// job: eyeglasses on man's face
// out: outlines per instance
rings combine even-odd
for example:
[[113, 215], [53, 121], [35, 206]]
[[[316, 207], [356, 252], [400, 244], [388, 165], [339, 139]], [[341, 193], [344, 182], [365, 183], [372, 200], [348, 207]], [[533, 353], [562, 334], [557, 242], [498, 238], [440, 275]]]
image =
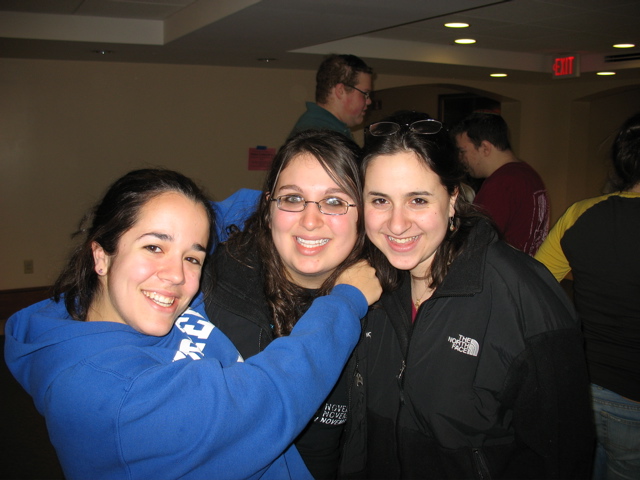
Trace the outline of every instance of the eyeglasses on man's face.
[[410, 124], [399, 124], [395, 122], [390, 122], [384, 121], [371, 124], [367, 128], [368, 133], [374, 136], [389, 136], [397, 133], [405, 128], [414, 133], [427, 135], [439, 133], [443, 126], [440, 121], [433, 119], [425, 119], [416, 121]]
[[371, 93], [373, 92], [367, 92], [360, 89], [353, 85], [347, 85], [345, 84], [346, 87], [352, 88], [364, 95], [366, 100], [370, 100], [371, 98]]
[[348, 207], [356, 207], [356, 204], [351, 204], [346, 201], [336, 197], [331, 197], [325, 198], [319, 201], [306, 201], [301, 195], [284, 195], [274, 198], [270, 198], [270, 201], [275, 202], [278, 209], [288, 212], [301, 212], [306, 209], [307, 204], [312, 203], [317, 205], [320, 212], [326, 215], [345, 215], [348, 211]]

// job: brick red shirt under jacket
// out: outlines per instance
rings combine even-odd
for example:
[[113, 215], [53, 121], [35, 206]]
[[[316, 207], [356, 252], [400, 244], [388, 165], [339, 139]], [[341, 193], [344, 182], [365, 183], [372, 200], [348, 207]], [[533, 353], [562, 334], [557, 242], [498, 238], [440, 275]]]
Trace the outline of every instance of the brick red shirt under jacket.
[[492, 218], [503, 235], [506, 242], [530, 255], [534, 255], [548, 234], [549, 228], [549, 202], [545, 187], [541, 178], [531, 166], [524, 162], [511, 162], [502, 166], [484, 181], [473, 202], [484, 209]]

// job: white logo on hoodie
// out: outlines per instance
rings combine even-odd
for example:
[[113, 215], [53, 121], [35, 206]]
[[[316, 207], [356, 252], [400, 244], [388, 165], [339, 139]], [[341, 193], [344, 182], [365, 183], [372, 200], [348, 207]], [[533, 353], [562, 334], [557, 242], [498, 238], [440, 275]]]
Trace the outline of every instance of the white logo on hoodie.
[[173, 361], [181, 360], [188, 357], [194, 360], [199, 360], [204, 358], [203, 350], [206, 344], [203, 342], [193, 343], [191, 337], [203, 340], [208, 339], [215, 326], [206, 320], [197, 312], [188, 308], [182, 316], [177, 319], [175, 323], [176, 327], [191, 338], [182, 339], [178, 350], [175, 355]]

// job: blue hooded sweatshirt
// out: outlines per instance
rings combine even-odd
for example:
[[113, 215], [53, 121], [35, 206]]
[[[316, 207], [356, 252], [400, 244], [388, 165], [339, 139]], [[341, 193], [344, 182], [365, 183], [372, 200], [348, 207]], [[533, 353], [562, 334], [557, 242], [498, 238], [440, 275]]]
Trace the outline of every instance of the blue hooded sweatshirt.
[[[290, 336], [274, 341], [265, 351], [243, 363], [234, 345], [205, 317], [202, 297], [197, 298], [165, 337], [147, 336], [124, 324], [109, 322], [82, 322], [71, 319], [63, 303], [46, 299], [13, 315], [6, 324], [5, 358], [10, 371], [33, 398], [38, 411], [45, 417], [49, 434], [67, 479], [304, 479], [312, 478], [294, 446], [290, 446], [332, 388], [357, 341], [360, 330], [359, 319], [367, 313], [367, 301], [354, 286], [337, 285], [329, 296], [318, 298], [296, 326]], [[239, 227], [254, 208], [260, 192], [244, 190], [215, 205], [219, 240], [226, 239], [225, 226], [234, 223]]]
[[330, 295], [318, 298], [297, 324], [290, 336], [277, 339], [261, 353], [243, 362], [233, 344], [203, 316], [204, 306], [201, 300], [184, 313], [166, 336], [156, 337], [143, 334], [124, 324], [110, 322], [80, 322], [70, 318], [62, 302], [42, 301], [11, 316], [6, 326], [5, 359], [12, 373], [34, 399], [37, 409], [45, 417], [49, 434], [67, 479], [312, 479], [310, 474], [292, 443], [333, 387], [359, 337], [360, 319], [367, 313], [367, 302], [360, 291], [348, 285], [337, 285]]

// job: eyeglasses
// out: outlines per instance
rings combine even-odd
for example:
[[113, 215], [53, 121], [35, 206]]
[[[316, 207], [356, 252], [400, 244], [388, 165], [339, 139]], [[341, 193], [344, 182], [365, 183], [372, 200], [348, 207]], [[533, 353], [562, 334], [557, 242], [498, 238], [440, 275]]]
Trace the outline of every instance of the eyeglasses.
[[345, 84], [345, 86], [352, 88], [356, 90], [364, 95], [366, 100], [369, 100], [371, 97], [371, 93], [373, 92], [366, 92], [356, 87], [357, 86], [349, 85]]
[[410, 124], [400, 124], [393, 122], [388, 122], [384, 121], [371, 124], [367, 128], [368, 133], [374, 136], [389, 136], [400, 132], [403, 128], [407, 128], [410, 132], [427, 135], [439, 133], [443, 126], [440, 121], [433, 119], [417, 120]]
[[356, 207], [356, 204], [350, 204], [346, 201], [335, 197], [326, 198], [319, 201], [306, 201], [302, 196], [296, 195], [283, 195], [276, 198], [271, 198], [270, 201], [276, 202], [277, 208], [283, 211], [290, 212], [301, 212], [306, 209], [307, 204], [312, 203], [317, 205], [320, 212], [325, 215], [345, 215], [348, 211], [348, 207]]

